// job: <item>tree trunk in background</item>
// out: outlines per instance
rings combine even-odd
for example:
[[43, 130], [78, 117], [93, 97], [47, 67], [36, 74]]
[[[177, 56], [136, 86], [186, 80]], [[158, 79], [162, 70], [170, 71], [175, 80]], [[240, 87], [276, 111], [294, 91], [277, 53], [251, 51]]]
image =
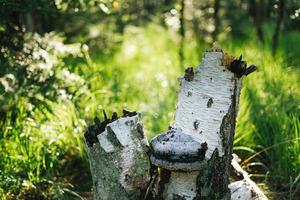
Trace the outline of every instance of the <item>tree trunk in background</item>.
[[26, 12], [25, 17], [26, 31], [33, 32], [35, 32], [35, 26], [33, 17], [31, 13], [27, 13]]
[[120, 8], [116, 15], [117, 15], [116, 19], [116, 23], [117, 27], [116, 27], [118, 32], [122, 34], [124, 33], [125, 25], [122, 18], [123, 14], [123, 9], [121, 6]]
[[220, 19], [219, 15], [220, 5], [220, 0], [215, 0], [214, 5], [214, 20], [215, 30], [213, 32], [212, 37], [213, 35], [213, 40], [216, 41], [217, 39], [218, 34], [220, 29]]
[[[202, 41], [201, 38], [199, 26], [199, 22], [200, 23], [198, 18], [197, 17], [193, 17], [192, 19], [192, 23], [193, 31], [195, 35], [195, 39], [197, 43], [198, 46], [200, 46]], [[202, 53], [199, 49], [197, 52], [197, 56], [199, 60], [200, 60], [202, 56]]]
[[185, 28], [184, 26], [185, 22], [184, 24], [185, 19], [184, 15], [185, 9], [185, 0], [181, 0], [180, 15], [180, 27], [179, 31], [180, 35], [180, 39], [179, 54], [180, 67], [183, 68], [184, 68], [184, 60], [185, 62], [184, 53], [184, 49], [185, 33]]
[[262, 27], [264, 19], [264, 4], [263, 0], [259, 0], [258, 4], [256, 1], [257, 0], [250, 0], [249, 11], [249, 12], [253, 19], [254, 26], [255, 26], [258, 39], [261, 44], [264, 44], [264, 38], [263, 27]]
[[285, 0], [281, 0], [279, 1], [278, 10], [278, 16], [274, 32], [272, 40], [272, 52], [273, 56], [275, 55], [278, 45], [278, 43], [280, 32], [284, 17], [285, 13]]
[[268, 20], [271, 16], [271, 13], [273, 8], [274, 0], [268, 0], [266, 8], [266, 15], [265, 15]]
[[51, 24], [48, 23], [47, 16], [44, 16], [40, 13], [35, 13], [34, 11], [31, 13], [29, 12], [22, 15], [22, 19], [23, 18], [26, 30], [26, 31], [34, 33], [35, 32], [42, 34], [48, 31], [49, 30], [51, 30]]

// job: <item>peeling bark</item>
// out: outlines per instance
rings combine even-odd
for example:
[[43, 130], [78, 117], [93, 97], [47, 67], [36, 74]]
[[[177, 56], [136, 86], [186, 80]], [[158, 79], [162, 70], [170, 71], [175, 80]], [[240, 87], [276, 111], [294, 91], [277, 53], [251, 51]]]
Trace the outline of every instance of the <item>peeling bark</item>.
[[[87, 146], [93, 183], [94, 200], [104, 200], [109, 199], [113, 200], [118, 199], [142, 199], [147, 189], [150, 179], [150, 162], [147, 154], [148, 150], [148, 142], [143, 132], [143, 128], [141, 123], [139, 114], [135, 114], [134, 116], [128, 116], [122, 117], [105, 125], [105, 130], [102, 132], [97, 132], [98, 129], [92, 129], [96, 132], [92, 135], [97, 137], [97, 140], [91, 140], [95, 142], [87, 144]], [[86, 138], [91, 139], [87, 135]]]

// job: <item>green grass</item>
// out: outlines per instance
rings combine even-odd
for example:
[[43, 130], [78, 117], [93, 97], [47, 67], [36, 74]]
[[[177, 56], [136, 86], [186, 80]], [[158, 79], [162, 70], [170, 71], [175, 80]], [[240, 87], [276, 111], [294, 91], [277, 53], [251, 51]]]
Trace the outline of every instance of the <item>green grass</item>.
[[[93, 111], [96, 114], [101, 114], [103, 108], [109, 112], [116, 111], [120, 113], [123, 108], [131, 110], [136, 110], [142, 113], [147, 133], [150, 137], [166, 129], [172, 122], [176, 98], [176, 92], [178, 84], [177, 78], [182, 75], [184, 69], [180, 67], [178, 53], [178, 35], [167, 31], [163, 28], [152, 24], [144, 28], [128, 27], [123, 37], [123, 42], [119, 49], [113, 56], [108, 59], [105, 56], [96, 54], [89, 64], [78, 66], [80, 72], [88, 81], [91, 86], [91, 93], [94, 95], [87, 104], [92, 107], [88, 109]], [[189, 59], [190, 65], [196, 65], [198, 62], [198, 58]], [[190, 57], [195, 56], [196, 51], [191, 51]], [[189, 45], [194, 49], [197, 47]]]
[[[87, 61], [78, 63], [75, 59], [69, 61], [73, 71], [78, 74], [85, 80], [88, 87], [88, 92], [76, 98], [76, 102], [64, 101], [50, 104], [54, 113], [36, 111], [32, 118], [20, 118], [13, 127], [7, 125], [7, 131], [3, 133], [0, 139], [1, 147], [0, 177], [6, 182], [1, 184], [0, 191], [4, 200], [8, 192], [15, 193], [28, 190], [41, 190], [47, 186], [53, 198], [77, 198], [73, 191], [88, 191], [91, 185], [91, 181], [88, 175], [88, 165], [82, 137], [86, 124], [90, 124], [95, 116], [101, 116], [103, 108], [110, 114], [114, 111], [121, 113], [122, 109], [136, 110], [142, 113], [145, 130], [149, 138], [167, 129], [168, 125], [172, 123], [177, 95], [178, 83], [177, 78], [182, 76], [184, 70], [180, 65], [178, 53], [179, 49], [179, 39], [177, 34], [153, 23], [144, 27], [127, 27], [122, 38], [122, 42], [115, 51], [110, 54], [92, 52], [91, 58], [86, 54]], [[299, 65], [300, 61], [298, 49], [295, 42], [300, 40], [300, 33], [290, 33], [282, 36], [279, 51], [276, 58], [271, 57], [270, 48], [258, 46], [255, 41], [240, 41], [233, 39], [221, 42], [223, 49], [237, 56], [241, 54], [250, 63], [256, 64], [259, 70], [244, 79], [244, 87], [242, 91], [240, 102], [240, 110], [237, 123], [234, 151], [239, 154], [244, 161], [242, 165], [252, 173], [257, 181], [268, 184], [271, 191], [282, 192], [287, 199], [295, 198], [300, 189], [300, 150], [299, 129], [300, 121], [299, 102], [300, 98], [299, 71], [295, 66]], [[208, 46], [204, 44], [196, 44], [192, 38], [187, 38], [185, 45], [185, 66], [197, 66], [201, 60], [200, 56]], [[6, 120], [8, 124], [11, 119], [8, 115]]]
[[[299, 131], [300, 125], [299, 120], [300, 116], [299, 107], [300, 92], [299, 85], [299, 71], [290, 66], [284, 57], [272, 57], [269, 50], [260, 49], [250, 44], [242, 50], [244, 57], [251, 63], [256, 63], [259, 67], [259, 71], [255, 73], [245, 80], [242, 94], [235, 141], [235, 148], [238, 153], [244, 156], [243, 166], [253, 171], [254, 176], [260, 175], [267, 172], [267, 176], [262, 176], [269, 185], [271, 190], [283, 190], [287, 191], [290, 187], [294, 191], [299, 190], [300, 184], [299, 180], [300, 168], [300, 150], [299, 146], [300, 142]], [[258, 153], [247, 151], [250, 153], [241, 152], [242, 148], [238, 146], [248, 147]], [[289, 193], [289, 199], [295, 198], [297, 194]], [[233, 51], [236, 52], [240, 50], [238, 49]], [[257, 180], [263, 181], [261, 178]]]
[[[300, 158], [299, 139], [299, 119], [300, 115], [299, 108], [300, 93], [299, 84], [299, 71], [293, 65], [299, 62], [299, 58], [292, 55], [297, 55], [295, 44], [286, 42], [299, 40], [300, 34], [291, 33], [283, 35], [277, 57], [273, 57], [269, 48], [259, 46], [253, 41], [240, 41], [232, 39], [222, 43], [223, 49], [237, 56], [242, 53], [247, 62], [257, 64], [259, 71], [244, 79], [244, 86], [241, 97], [240, 112], [237, 126], [234, 150], [246, 161], [242, 163], [253, 175], [257, 181], [269, 183], [270, 190], [288, 190], [299, 191]], [[94, 60], [96, 69], [98, 63], [101, 67], [103, 83], [99, 82], [99, 76], [95, 76], [91, 83], [95, 88], [102, 89], [102, 84], [110, 87], [105, 89], [110, 100], [101, 104], [101, 108], [106, 108], [111, 111], [116, 110], [120, 111], [124, 107], [142, 112], [146, 133], [150, 137], [166, 129], [168, 125], [172, 123], [176, 101], [176, 92], [178, 87], [177, 78], [183, 75], [183, 70], [179, 65], [177, 36], [158, 26], [150, 25], [144, 28], [129, 27], [123, 38], [124, 42], [117, 53], [109, 60], [102, 62], [101, 55]], [[185, 46], [186, 66], [196, 66], [200, 61], [198, 55], [203, 53], [206, 45], [200, 46], [195, 45], [192, 39], [187, 39]], [[84, 74], [93, 73], [95, 69], [86, 67]], [[291, 200], [295, 194], [289, 192]], [[292, 50], [286, 49], [288, 44]], [[104, 99], [99, 96], [95, 99]]]

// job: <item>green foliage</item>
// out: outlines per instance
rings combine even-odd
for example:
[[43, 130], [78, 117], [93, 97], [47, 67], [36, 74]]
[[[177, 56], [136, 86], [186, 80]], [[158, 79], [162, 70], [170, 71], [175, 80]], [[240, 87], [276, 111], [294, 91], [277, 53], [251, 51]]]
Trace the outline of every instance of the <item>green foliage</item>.
[[[299, 83], [299, 71], [289, 64], [289, 52], [281, 54], [278, 58], [273, 58], [268, 48], [263, 48], [251, 41], [229, 40], [223, 43], [223, 48], [237, 56], [242, 54], [249, 63], [253, 63], [260, 67], [258, 71], [245, 78], [242, 94], [234, 149], [245, 161], [242, 165], [255, 175], [257, 181], [268, 183], [277, 190], [292, 190], [291, 195], [296, 196], [295, 192], [299, 190], [299, 182], [298, 178], [300, 165], [299, 152], [299, 120], [300, 114], [298, 104], [300, 98]], [[94, 90], [100, 90], [105, 84], [106, 88], [96, 99], [103, 99], [109, 97], [106, 103], [102, 101], [100, 109], [105, 108], [119, 111], [124, 107], [129, 109], [142, 111], [146, 132], [150, 137], [166, 129], [167, 125], [172, 122], [176, 100], [177, 78], [184, 74], [179, 65], [178, 48], [176, 37], [173, 32], [154, 25], [150, 25], [143, 29], [133, 27], [126, 29], [123, 37], [124, 43], [109, 61], [100, 57], [95, 58], [95, 62], [99, 64], [97, 69], [101, 68], [101, 75], [91, 79]], [[187, 39], [185, 46], [185, 52], [189, 62], [185, 64], [195, 66], [199, 61], [198, 54], [204, 52], [204, 47], [193, 46], [193, 39]], [[285, 37], [292, 37], [292, 40], [298, 40], [299, 36], [292, 32], [285, 35]], [[90, 74], [94, 69], [81, 66], [84, 70], [83, 74]], [[285, 49], [284, 38], [281, 42], [281, 49]], [[292, 61], [297, 63], [297, 58]], [[100, 82], [99, 77], [102, 77]]]
[[[284, 57], [273, 58], [268, 49], [260, 49], [252, 43], [246, 43], [245, 46], [237, 47], [233, 47], [232, 51], [237, 52], [243, 52], [243, 56], [247, 58], [248, 62], [257, 64], [260, 70], [246, 79], [243, 91], [242, 96], [235, 143], [236, 146], [242, 145], [255, 150], [254, 154], [251, 152], [244, 154], [243, 166], [253, 171], [253, 173], [269, 173], [265, 178], [269, 181], [270, 185], [279, 188], [287, 188], [291, 187], [290, 179], [294, 181], [300, 172], [300, 159], [299, 155], [300, 150], [299, 146], [300, 142], [299, 133], [300, 122], [299, 124], [300, 115], [298, 103], [300, 98], [299, 80], [300, 76], [299, 71], [290, 66]], [[239, 154], [243, 155], [243, 152], [238, 151], [241, 148], [236, 147]], [[300, 182], [296, 181], [297, 188], [299, 188]]]
[[[178, 31], [180, 27], [180, 2], [172, 0], [154, 1], [126, 0], [98, 0], [86, 1], [72, 0], [0, 1], [0, 163], [0, 199], [81, 199], [80, 195], [75, 192], [90, 191], [91, 181], [82, 137], [86, 125], [97, 115], [100, 119], [103, 108], [110, 114], [114, 111], [120, 112], [124, 108], [141, 112], [147, 134], [150, 138], [166, 129], [172, 122], [176, 100], [177, 80], [184, 73], [183, 67], [197, 66], [205, 49], [209, 46], [206, 42], [218, 39], [225, 50], [237, 56], [241, 54], [250, 63], [256, 64], [260, 70], [245, 78], [242, 93], [234, 149], [243, 160], [243, 165], [257, 181], [267, 184], [271, 191], [284, 193], [279, 198], [295, 199], [299, 194], [300, 186], [299, 102], [300, 98], [299, 79], [300, 52], [298, 47], [300, 42], [299, 29], [299, 3], [293, 0], [287, 1], [284, 22], [285, 33], [282, 31], [276, 56], [272, 57], [270, 48], [278, 11], [278, 1], [202, 1], [194, 1], [185, 4], [185, 38], [180, 38]], [[265, 41], [264, 45], [257, 44], [256, 33], [259, 23], [263, 31]], [[255, 16], [252, 3], [260, 3], [266, 11], [260, 16]], [[220, 3], [219, 12], [215, 15], [216, 2]], [[184, 52], [184, 60], [180, 60], [179, 51]], [[264, 16], [259, 20], [253, 18]]]
[[2, 75], [0, 79], [0, 90], [1, 94], [0, 99], [1, 106], [0, 129], [1, 133], [0, 142], [0, 166], [1, 170], [0, 177], [0, 192], [1, 196], [9, 191], [13, 195], [17, 195], [20, 191], [39, 187], [37, 184], [45, 182], [45, 180], [54, 178], [59, 175], [57, 168], [66, 157], [68, 155], [76, 154], [83, 157], [81, 135], [85, 122], [79, 118], [77, 110], [75, 108], [77, 100], [80, 96], [88, 93], [88, 89], [83, 79], [79, 76], [70, 72], [63, 60], [69, 57], [83, 57], [84, 53], [79, 44], [65, 45], [62, 38], [52, 32], [42, 37], [38, 35], [28, 35], [22, 50], [17, 53], [13, 52], [8, 48], [2, 47], [1, 69]]
[[[16, 78], [15, 85], [6, 84], [14, 91], [2, 93], [11, 101], [2, 100], [4, 105], [13, 106], [7, 102], [16, 102], [14, 109], [9, 108], [2, 123], [3, 133], [1, 137], [1, 184], [2, 192], [18, 195], [20, 191], [39, 191], [43, 186], [48, 188], [49, 193], [65, 195], [73, 195], [65, 191], [72, 191], [59, 176], [74, 175], [75, 183], [78, 178], [74, 170], [67, 172], [62, 169], [70, 159], [75, 160], [78, 156], [85, 161], [85, 154], [81, 137], [85, 123], [84, 119], [91, 119], [105, 109], [109, 111], [120, 111], [124, 108], [141, 111], [147, 134], [151, 137], [167, 128], [172, 122], [176, 100], [177, 78], [183, 74], [184, 69], [180, 68], [178, 53], [179, 49], [177, 34], [173, 31], [151, 24], [143, 28], [127, 27], [122, 38], [123, 42], [113, 55], [100, 54], [89, 57], [84, 50], [80, 50], [78, 45], [73, 46], [64, 45], [59, 37], [51, 34], [46, 36], [48, 43], [42, 48], [47, 48], [46, 57], [37, 56], [36, 60], [32, 59], [27, 67], [34, 82], [33, 86], [40, 88], [31, 91], [32, 85], [17, 85], [19, 79], [27, 80], [27, 76]], [[223, 44], [224, 49], [237, 55], [243, 53], [244, 58], [250, 63], [258, 64], [259, 71], [250, 76], [245, 78], [242, 94], [235, 143], [235, 151], [244, 159], [243, 165], [256, 173], [268, 174], [262, 181], [277, 183], [271, 185], [283, 190], [290, 189], [292, 197], [299, 188], [299, 126], [299, 71], [289, 64], [291, 60], [289, 56], [282, 53], [280, 57], [275, 60], [271, 55], [269, 49], [258, 46], [252, 42], [240, 42], [236, 40], [228, 41]], [[205, 48], [194, 43], [192, 38], [187, 38], [185, 46], [186, 66], [196, 66]], [[41, 99], [50, 108], [36, 106], [30, 102], [30, 92]], [[47, 70], [39, 71], [40, 67], [47, 58], [48, 55], [55, 64]], [[298, 34], [290, 33], [285, 36], [297, 41]], [[85, 61], [79, 58], [72, 58], [64, 59], [70, 55], [85, 56]], [[45, 93], [53, 91], [53, 96], [60, 98], [49, 98]], [[83, 164], [81, 169], [85, 174], [88, 170], [87, 165]], [[47, 82], [49, 74], [53, 75], [52, 82]], [[53, 185], [53, 181], [60, 181], [61, 185]], [[286, 47], [283, 38], [281, 49]], [[51, 195], [44, 193], [37, 193], [42, 196]], [[34, 52], [45, 52], [36, 48]], [[19, 74], [17, 70], [11, 74]], [[57, 44], [61, 48], [54, 48]], [[43, 90], [43, 83], [47, 87]], [[51, 41], [55, 41], [51, 46]], [[57, 87], [52, 86], [57, 83]], [[62, 192], [52, 192], [58, 190]]]
[[[112, 58], [108, 59], [103, 55], [96, 55], [93, 62], [79, 66], [77, 70], [81, 72], [90, 85], [91, 91], [94, 95], [86, 104], [86, 110], [96, 116], [103, 108], [111, 112], [115, 110], [120, 113], [123, 108], [131, 110], [136, 110], [142, 113], [143, 119], [150, 136], [165, 130], [168, 125], [172, 123], [173, 113], [176, 97], [176, 92], [178, 84], [177, 78], [185, 70], [180, 68], [178, 53], [179, 48], [178, 41], [178, 36], [172, 31], [168, 32], [165, 28], [152, 24], [144, 28], [133, 27], [127, 27], [122, 39], [124, 41]], [[190, 64], [197, 64], [197, 51], [188, 53]], [[187, 44], [186, 48], [196, 49], [196, 46], [192, 44]]]
[[[235, 143], [236, 152], [247, 160], [242, 164], [254, 173], [269, 174], [263, 178], [257, 180], [270, 182], [272, 186], [276, 187], [280, 186], [283, 191], [290, 187], [292, 182], [295, 191], [299, 184], [297, 177], [299, 173], [299, 112], [298, 103], [300, 98], [299, 93], [299, 71], [289, 64], [289, 51], [277, 58], [273, 58], [268, 48], [262, 48], [253, 42], [247, 41], [229, 40], [223, 44], [224, 49], [238, 56], [242, 53], [249, 63], [255, 63], [260, 69], [245, 79], [242, 94]], [[84, 65], [80, 67], [83, 73], [88, 75], [99, 69], [99, 74], [90, 80], [95, 92], [104, 86], [106, 90], [101, 90], [96, 99], [108, 100], [101, 102], [98, 111], [94, 109], [96, 115], [103, 108], [120, 111], [124, 106], [128, 109], [142, 111], [147, 134], [150, 137], [166, 129], [167, 125], [172, 121], [176, 101], [177, 77], [181, 76], [183, 72], [179, 65], [177, 36], [173, 32], [154, 25], [150, 25], [143, 29], [132, 27], [127, 28], [123, 37], [124, 42], [115, 54], [112, 59], [108, 60], [99, 55], [95, 58], [94, 69]], [[204, 46], [200, 47], [193, 44], [193, 39], [187, 39], [185, 46], [185, 52], [189, 62], [185, 64], [195, 66], [199, 61], [199, 51], [203, 52]], [[292, 32], [284, 36], [293, 40], [298, 40], [299, 36]], [[281, 49], [285, 48], [285, 39], [282, 39]], [[297, 63], [297, 58], [292, 61]], [[92, 105], [91, 101], [88, 105]]]

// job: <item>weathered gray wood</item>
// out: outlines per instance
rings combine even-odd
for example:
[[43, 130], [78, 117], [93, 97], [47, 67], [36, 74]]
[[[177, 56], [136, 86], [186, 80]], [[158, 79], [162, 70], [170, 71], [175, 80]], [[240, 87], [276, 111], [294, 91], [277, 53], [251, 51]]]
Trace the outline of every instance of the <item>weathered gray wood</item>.
[[[143, 128], [140, 119], [140, 115], [137, 114], [133, 116], [122, 117], [106, 125], [104, 131], [95, 134], [92, 136], [97, 136], [97, 140], [91, 140], [95, 142], [86, 141], [93, 183], [93, 187], [94, 199], [97, 200], [134, 199], [142, 199], [145, 193], [150, 180], [150, 162], [147, 154], [148, 150], [148, 142], [143, 132]], [[93, 131], [97, 131], [97, 126]]]
[[231, 191], [231, 200], [268, 200], [268, 199], [264, 194], [260, 188], [251, 180], [247, 172], [242, 169], [238, 162], [238, 158], [237, 155], [233, 155], [232, 163], [232, 167], [233, 167], [236, 173], [243, 177], [243, 179], [229, 184], [229, 186], [228, 186]]

